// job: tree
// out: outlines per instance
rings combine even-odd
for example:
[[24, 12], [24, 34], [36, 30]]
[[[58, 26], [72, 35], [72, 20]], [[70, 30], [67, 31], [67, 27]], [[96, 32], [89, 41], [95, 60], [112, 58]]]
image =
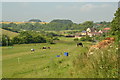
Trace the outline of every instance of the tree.
[[93, 41], [92, 37], [86, 36], [79, 39], [82, 41]]
[[42, 26], [43, 25], [38, 22], [37, 22], [32, 26], [34, 26], [34, 30], [39, 30], [43, 28]]
[[13, 45], [10, 39], [7, 35], [2, 35], [2, 46], [8, 46]]
[[27, 30], [34, 30], [34, 26], [30, 23], [25, 23], [24, 25], [24, 29]]
[[22, 44], [23, 42], [23, 40], [18, 36], [17, 36], [13, 38], [12, 41], [14, 44]]
[[50, 32], [45, 35], [51, 37], [57, 36], [58, 36], [58, 35], [52, 32]]
[[14, 44], [23, 44], [36, 43], [45, 43], [46, 42], [46, 38], [43, 37], [43, 35], [41, 35], [38, 33], [31, 31], [24, 31], [20, 33], [21, 34], [13, 38], [13, 40], [12, 40]]
[[93, 27], [93, 21], [86, 21], [83, 23], [82, 24], [85, 28], [89, 28]]
[[51, 44], [55, 44], [54, 43], [52, 38], [46, 38], [46, 42]]
[[37, 37], [36, 35], [33, 39], [33, 42], [38, 43], [45, 43], [46, 41], [46, 39], [39, 35]]
[[86, 39], [87, 38], [84, 37], [80, 38], [80, 41], [86, 41]]
[[120, 37], [120, 8], [118, 8], [118, 9], [114, 15], [115, 16], [112, 21], [111, 24], [111, 31], [113, 35], [119, 35]]
[[8, 27], [14, 27], [14, 28], [18, 25], [12, 22], [9, 24], [8, 23]]
[[86, 41], [93, 41], [92, 38], [93, 37], [86, 36]]
[[18, 24], [12, 23], [8, 24], [4, 24], [2, 25], [4, 28], [7, 27], [6, 29], [8, 29], [8, 27], [11, 31], [15, 30], [13, 31], [18, 31], [18, 32], [22, 30], [33, 30], [37, 31], [42, 30], [53, 30], [57, 31], [64, 30], [78, 30], [78, 29], [82, 31], [83, 30], [89, 27], [93, 27], [93, 21], [87, 21], [81, 24], [77, 24], [72, 22], [71, 20], [67, 20], [63, 19], [63, 20], [58, 19], [56, 20], [52, 20], [50, 23], [46, 24], [41, 24], [40, 25], [39, 20], [35, 20], [33, 19], [29, 21], [32, 22], [32, 21], [36, 23], [32, 24], [34, 23], [28, 23]]

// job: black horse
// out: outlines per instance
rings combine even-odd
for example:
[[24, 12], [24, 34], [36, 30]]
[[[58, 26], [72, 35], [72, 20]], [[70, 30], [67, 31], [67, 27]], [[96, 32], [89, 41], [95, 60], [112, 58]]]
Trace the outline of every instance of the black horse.
[[47, 47], [42, 47], [42, 49], [47, 49]]
[[82, 46], [83, 48], [83, 44], [81, 43], [77, 43], [77, 46]]

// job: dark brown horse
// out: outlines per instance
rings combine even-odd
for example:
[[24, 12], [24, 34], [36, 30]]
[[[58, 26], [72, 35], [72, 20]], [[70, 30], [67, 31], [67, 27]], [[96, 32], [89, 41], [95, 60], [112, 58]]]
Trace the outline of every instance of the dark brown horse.
[[51, 47], [42, 47], [42, 49], [51, 49]]
[[51, 47], [48, 47], [48, 49], [51, 49]]
[[42, 47], [42, 49], [48, 49], [46, 47]]
[[77, 47], [80, 46], [84, 47], [82, 46], [84, 45], [80, 42], [81, 43], [77, 43]]

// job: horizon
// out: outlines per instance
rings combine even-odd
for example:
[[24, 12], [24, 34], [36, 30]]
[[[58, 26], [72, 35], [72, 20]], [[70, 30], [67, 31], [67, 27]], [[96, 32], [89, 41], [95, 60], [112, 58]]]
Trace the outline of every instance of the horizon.
[[[29, 20], [27, 21], [2, 21], [4, 20], [0, 21], [1, 22], [29, 22]], [[71, 19], [54, 19], [49, 22], [46, 23], [49, 23], [54, 20], [69, 20]], [[99, 21], [97, 22], [93, 21], [93, 23], [94, 23], [105, 22], [103, 21]], [[85, 22], [89, 20], [86, 20], [86, 21], [79, 23], [75, 23], [78, 24], [80, 24]], [[42, 21], [41, 19], [41, 22], [45, 22], [47, 21]], [[74, 23], [76, 22], [74, 22], [72, 20], [70, 20]], [[104, 21], [107, 22], [111, 22], [109, 21]], [[34, 17], [33, 19], [35, 19]], [[30, 20], [31, 20], [31, 19], [30, 18]], [[39, 18], [39, 20], [40, 20], [40, 19]]]

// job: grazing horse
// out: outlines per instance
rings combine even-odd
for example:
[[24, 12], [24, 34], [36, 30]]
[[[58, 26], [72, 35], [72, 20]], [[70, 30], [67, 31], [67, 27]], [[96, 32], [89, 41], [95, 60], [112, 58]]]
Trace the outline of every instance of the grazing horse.
[[47, 47], [43, 46], [45, 47], [39, 48], [42, 49], [51, 49], [51, 47]]
[[51, 49], [49, 46], [48, 49]]
[[36, 50], [32, 49], [31, 48], [31, 52], [34, 52]]
[[77, 46], [82, 46], [83, 48], [83, 44], [81, 43], [77, 43]]
[[42, 49], [48, 49], [46, 47], [42, 47]]

